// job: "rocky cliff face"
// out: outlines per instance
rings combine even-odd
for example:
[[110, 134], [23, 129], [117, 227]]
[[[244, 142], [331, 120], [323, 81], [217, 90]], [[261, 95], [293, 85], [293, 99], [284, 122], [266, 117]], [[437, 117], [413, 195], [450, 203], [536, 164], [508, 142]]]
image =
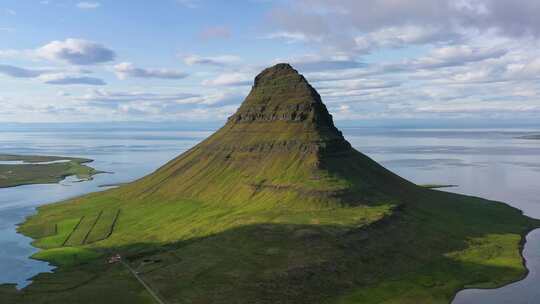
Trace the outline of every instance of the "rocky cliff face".
[[[252, 90], [235, 114], [230, 117], [227, 124], [224, 128], [234, 132], [240, 132], [249, 137], [261, 132], [281, 132], [275, 136], [255, 145], [252, 150], [259, 151], [270, 148], [285, 150], [299, 149], [312, 152], [323, 151], [344, 151], [350, 149], [350, 146], [343, 137], [341, 132], [335, 127], [332, 117], [329, 113], [320, 96], [304, 77], [288, 64], [278, 64], [270, 68], [267, 68], [256, 77]], [[243, 150], [250, 149], [244, 146]]]
[[237, 112], [230, 119], [230, 121], [237, 122], [241, 122], [274, 121], [279, 120], [293, 122], [301, 122], [307, 125], [311, 124], [315, 127], [325, 127], [337, 132], [332, 120], [332, 116], [328, 112], [319, 95], [306, 79], [295, 70], [288, 64], [277, 64], [279, 65], [266, 69], [255, 78], [254, 86], [244, 102]]

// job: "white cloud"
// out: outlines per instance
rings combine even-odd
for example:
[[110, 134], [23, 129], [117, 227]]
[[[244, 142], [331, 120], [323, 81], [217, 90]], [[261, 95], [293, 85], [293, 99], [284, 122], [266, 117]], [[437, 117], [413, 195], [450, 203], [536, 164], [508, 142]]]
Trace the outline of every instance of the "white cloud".
[[498, 112], [521, 112], [525, 113], [536, 112], [540, 112], [540, 105], [517, 105], [511, 102], [506, 101], [504, 102], [480, 103], [477, 104], [465, 103], [443, 104], [437, 105], [422, 106], [417, 108], [416, 111], [420, 112], [435, 113], [457, 113], [461, 114], [466, 113], [475, 113]]
[[18, 78], [34, 78], [38, 77], [43, 74], [50, 73], [50, 70], [44, 70], [28, 69], [14, 66], [10, 65], [4, 65], [0, 64], [0, 74], [3, 74], [11, 77]]
[[96, 9], [100, 7], [102, 5], [98, 2], [80, 2], [76, 4], [79, 9]]
[[418, 59], [407, 62], [403, 65], [409, 66], [410, 69], [438, 68], [445, 67], [458, 66], [473, 62], [478, 62], [495, 58], [499, 58], [507, 54], [508, 50], [501, 47], [472, 47], [468, 45], [459, 45], [455, 46], [450, 46], [433, 49], [428, 56], [422, 57]]
[[197, 55], [189, 55], [184, 57], [184, 62], [188, 65], [204, 65], [223, 66], [232, 64], [236, 64], [241, 62], [241, 58], [237, 56], [231, 55], [210, 56], [206, 57]]
[[306, 72], [329, 71], [337, 70], [358, 68], [364, 66], [363, 64], [346, 55], [323, 56], [310, 54], [311, 55], [304, 55], [299, 57], [283, 58], [276, 59], [272, 62], [277, 63], [284, 62], [288, 62], [294, 67], [301, 72]]
[[234, 106], [238, 106], [242, 102], [245, 97], [243, 94], [240, 94], [228, 92], [219, 92], [217, 93], [209, 94], [202, 97], [200, 104], [202, 105], [206, 105], [210, 107]]
[[[51, 109], [37, 105], [28, 112], [41, 110], [64, 115], [75, 103], [86, 116], [95, 115], [92, 119], [156, 119], [167, 118], [213, 119], [229, 115], [243, 98], [263, 62], [289, 62], [304, 75], [317, 89], [328, 106], [339, 119], [366, 117], [451, 117], [465, 115], [490, 117], [504, 113], [517, 117], [521, 115], [540, 116], [538, 97], [540, 93], [540, 61], [537, 56], [540, 45], [540, 2], [533, 0], [500, 1], [496, 0], [412, 0], [408, 1], [386, 0], [359, 1], [355, 0], [300, 0], [292, 2], [273, 1], [263, 7], [273, 7], [267, 18], [245, 26], [248, 31], [265, 28], [269, 31], [259, 33], [247, 50], [242, 44], [239, 51], [256, 53], [255, 61], [228, 54], [232, 49], [215, 50], [211, 55], [207, 48], [213, 48], [213, 41], [203, 41], [203, 47], [197, 55], [179, 55], [180, 60], [199, 72], [192, 75], [199, 83], [197, 94], [174, 93], [172, 86], [161, 82], [155, 93], [144, 92], [144, 88], [122, 83], [123, 91], [97, 90], [78, 98], [81, 88], [75, 87], [69, 96], [63, 94], [48, 96]], [[83, 66], [114, 62], [109, 65], [91, 66], [94, 72], [115, 72], [119, 79], [132, 78], [180, 79], [186, 76], [183, 69], [142, 67], [128, 62], [115, 62], [115, 52], [98, 43], [77, 39], [68, 39], [63, 41], [54, 41], [38, 49], [22, 50], [0, 50], [0, 56], [4, 62], [0, 67], [1, 76], [24, 78], [51, 84], [100, 84], [101, 79], [92, 77]], [[232, 37], [230, 26], [219, 25], [204, 28], [192, 38], [219, 39]], [[201, 0], [173, 0], [186, 7], [210, 6]], [[35, 96], [25, 96], [13, 101], [36, 99]], [[272, 42], [272, 53], [262, 52]], [[71, 1], [72, 7], [83, 0]]]
[[64, 74], [65, 73], [59, 73], [55, 74], [47, 74], [39, 76], [40, 80], [47, 84], [60, 85], [90, 85], [101, 86], [107, 84], [103, 80], [98, 78], [85, 76]]
[[389, 27], [385, 27], [378, 30], [354, 37], [355, 49], [361, 52], [370, 52], [376, 49], [385, 48], [399, 48], [416, 44], [424, 44], [434, 42], [458, 40], [457, 34], [451, 34], [446, 32], [439, 28], [433, 27], [427, 27], [415, 25], [407, 25], [398, 27], [393, 26]]
[[389, 89], [394, 88], [400, 86], [403, 82], [398, 81], [375, 79], [371, 78], [369, 79], [363, 79], [343, 80], [327, 82], [324, 82], [317, 84], [317, 88], [322, 92], [325, 92], [329, 87], [332, 92], [337, 91], [342, 94], [367, 90], [374, 90]]
[[232, 114], [243, 97], [235, 93], [227, 91], [202, 95], [186, 93], [155, 93], [136, 91], [111, 91], [100, 89], [96, 89], [81, 97], [75, 97], [74, 100], [81, 102], [89, 109], [105, 109], [116, 116], [124, 116], [131, 119], [139, 118], [164, 120], [165, 119], [176, 119], [180, 118], [192, 120], [225, 118]]
[[40, 57], [50, 60], [61, 61], [75, 65], [90, 65], [113, 61], [116, 56], [115, 52], [99, 43], [80, 39], [74, 39], [70, 38], [63, 41], [53, 41], [43, 46], [36, 50], [36, 54]]
[[63, 91], [57, 91], [56, 95], [60, 97], [66, 97], [71, 96], [71, 94], [67, 92]]
[[206, 86], [244, 86], [251, 85], [253, 81], [253, 77], [247, 74], [238, 72], [233, 72], [231, 73], [226, 73], [218, 75], [216, 78], [202, 81], [202, 84]]
[[0, 58], [10, 58], [29, 57], [27, 58], [32, 57], [32, 55], [30, 51], [22, 51], [10, 49], [3, 49], [5, 50], [0, 50]]
[[[359, 1], [355, 0], [300, 0], [293, 3], [278, 5], [270, 15], [273, 31], [279, 33], [292, 33], [301, 40], [317, 44], [326, 49], [336, 49], [346, 52], [373, 50], [375, 46], [388, 45], [398, 46], [407, 43], [443, 43], [459, 39], [471, 32], [484, 33], [495, 32], [502, 36], [513, 37], [540, 36], [540, 19], [536, 17], [540, 12], [540, 2], [533, 0], [517, 0], [512, 2], [496, 0], [443, 0], [439, 1], [427, 0], [411, 0], [407, 1], [385, 0]], [[310, 37], [316, 37], [319, 39], [306, 39]]]
[[44, 69], [29, 69], [8, 65], [0, 65], [0, 73], [14, 78], [37, 78], [46, 84], [63, 85], [73, 85], [77, 84], [82, 85], [103, 85], [107, 84], [103, 80], [98, 78], [79, 75], [88, 71], [78, 71], [76, 70], [70, 71], [78, 74], [62, 72], [58, 70]]
[[263, 37], [260, 38], [265, 39], [279, 39], [284, 40], [289, 44], [301, 42], [317, 41], [321, 41], [322, 39], [321, 37], [317, 36], [309, 36], [304, 33], [300, 32], [279, 31], [281, 32], [275, 32], [261, 36]]
[[177, 93], [173, 94], [140, 92], [135, 91], [133, 92], [111, 91], [105, 90], [92, 90], [91, 92], [79, 98], [79, 100], [98, 103], [102, 104], [138, 102], [180, 102], [180, 101], [200, 96], [196, 94], [184, 93]]
[[509, 77], [520, 79], [531, 79], [536, 78], [536, 79], [540, 78], [540, 58], [530, 58], [529, 60], [518, 62], [511, 63], [506, 66], [506, 71]]
[[119, 79], [136, 78], [148, 78], [171, 79], [180, 79], [184, 78], [188, 76], [188, 74], [183, 72], [166, 69], [147, 69], [139, 68], [128, 62], [124, 62], [114, 66], [114, 70], [116, 74]]
[[424, 61], [430, 64], [446, 63], [463, 62], [471, 62], [480, 61], [492, 58], [498, 58], [504, 55], [508, 52], [505, 48], [476, 48], [466, 45], [459, 45], [457, 46], [451, 46], [439, 48], [434, 49], [431, 53], [429, 57], [420, 61], [420, 62]]

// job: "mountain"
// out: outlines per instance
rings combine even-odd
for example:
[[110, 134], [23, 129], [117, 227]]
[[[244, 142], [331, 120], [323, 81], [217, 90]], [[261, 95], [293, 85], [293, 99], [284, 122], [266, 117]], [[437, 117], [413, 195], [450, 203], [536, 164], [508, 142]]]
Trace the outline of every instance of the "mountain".
[[304, 78], [288, 64], [279, 64], [265, 70], [256, 77], [252, 90], [235, 114], [230, 117], [224, 127], [186, 153], [181, 155], [154, 173], [126, 188], [124, 192], [134, 197], [164, 196], [168, 198], [189, 198], [202, 200], [234, 202], [235, 203], [265, 201], [275, 203], [295, 205], [314, 204], [335, 204], [362, 205], [389, 199], [412, 185], [387, 170], [351, 147], [334, 124], [332, 117], [318, 94]]
[[[540, 224], [505, 204], [416, 186], [389, 171], [352, 147], [335, 126], [332, 118], [315, 89], [289, 64], [278, 64], [261, 72], [256, 78], [250, 94], [222, 128], [207, 139], [140, 180], [109, 190], [42, 207], [19, 228], [21, 232], [35, 239], [34, 244], [42, 250], [33, 256], [58, 266], [54, 273], [37, 275], [29, 286], [18, 292], [13, 286], [0, 286], [1, 303], [131, 303], [233, 303], [448, 303], [457, 291], [465, 286], [494, 287], [522, 278], [526, 273], [520, 254], [526, 233]], [[116, 262], [116, 254], [122, 256], [122, 264]]]

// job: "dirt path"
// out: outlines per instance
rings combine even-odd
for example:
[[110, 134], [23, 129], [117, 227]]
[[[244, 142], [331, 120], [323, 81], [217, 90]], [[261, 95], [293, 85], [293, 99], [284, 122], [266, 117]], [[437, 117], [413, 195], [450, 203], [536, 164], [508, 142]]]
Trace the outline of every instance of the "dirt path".
[[145, 282], [144, 281], [133, 268], [130, 267], [126, 262], [122, 261], [121, 262], [133, 275], [145, 288], [154, 299], [157, 303], [162, 304], [166, 304], [164, 301], [160, 299], [156, 292], [154, 292], [150, 286]]

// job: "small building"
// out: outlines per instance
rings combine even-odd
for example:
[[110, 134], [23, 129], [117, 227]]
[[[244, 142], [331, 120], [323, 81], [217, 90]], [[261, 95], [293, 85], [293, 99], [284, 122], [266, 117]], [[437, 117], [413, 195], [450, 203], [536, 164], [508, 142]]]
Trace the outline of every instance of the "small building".
[[107, 261], [109, 263], [107, 264], [112, 264], [117, 263], [121, 261], [121, 256], [119, 254], [115, 254], [115, 255], [109, 257]]

